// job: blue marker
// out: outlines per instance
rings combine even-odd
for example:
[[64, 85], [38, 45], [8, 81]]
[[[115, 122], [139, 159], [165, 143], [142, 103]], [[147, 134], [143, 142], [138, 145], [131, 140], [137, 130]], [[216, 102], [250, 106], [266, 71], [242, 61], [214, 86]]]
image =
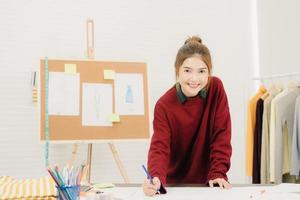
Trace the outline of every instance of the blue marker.
[[150, 175], [148, 171], [144, 165], [142, 165], [143, 168], [147, 176], [147, 179], [150, 179], [151, 184], [153, 184], [153, 179], [151, 175]]

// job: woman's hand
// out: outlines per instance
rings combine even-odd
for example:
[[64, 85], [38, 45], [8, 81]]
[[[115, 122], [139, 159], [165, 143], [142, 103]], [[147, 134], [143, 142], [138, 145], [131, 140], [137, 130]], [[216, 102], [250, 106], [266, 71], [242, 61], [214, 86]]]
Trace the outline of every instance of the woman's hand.
[[217, 179], [209, 180], [209, 185], [210, 187], [214, 187], [214, 184], [218, 184], [219, 185], [221, 189], [228, 189], [232, 188], [231, 184], [224, 179], [222, 178], [215, 178]]
[[144, 194], [148, 196], [153, 196], [157, 193], [161, 186], [161, 183], [158, 177], [155, 177], [151, 180], [154, 182], [150, 183], [152, 182], [148, 179], [144, 180], [143, 187]]

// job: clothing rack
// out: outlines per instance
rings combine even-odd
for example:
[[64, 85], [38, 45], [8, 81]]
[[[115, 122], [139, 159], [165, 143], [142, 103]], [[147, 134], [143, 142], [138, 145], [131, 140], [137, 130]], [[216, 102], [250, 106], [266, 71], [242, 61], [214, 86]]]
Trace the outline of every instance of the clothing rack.
[[290, 73], [280, 74], [267, 76], [257, 77], [252, 78], [252, 80], [257, 80], [272, 79], [276, 78], [289, 77], [296, 76], [300, 76], [300, 72], [293, 72], [295, 73]]

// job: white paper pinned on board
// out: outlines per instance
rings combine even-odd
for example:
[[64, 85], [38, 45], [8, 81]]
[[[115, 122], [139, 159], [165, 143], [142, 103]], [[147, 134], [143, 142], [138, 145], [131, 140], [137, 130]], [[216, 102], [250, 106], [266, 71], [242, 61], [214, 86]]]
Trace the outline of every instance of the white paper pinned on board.
[[112, 112], [112, 85], [110, 84], [83, 83], [82, 90], [82, 125], [85, 126], [112, 126], [112, 122], [110, 120], [109, 122], [109, 117]]
[[144, 115], [144, 97], [143, 74], [139, 73], [116, 73], [115, 76], [115, 106], [116, 112], [120, 115]]
[[49, 115], [67, 115], [65, 116], [72, 115], [79, 115], [79, 110], [80, 88], [80, 77], [79, 73], [71, 74], [66, 73], [62, 72], [49, 72], [49, 94], [48, 111]]

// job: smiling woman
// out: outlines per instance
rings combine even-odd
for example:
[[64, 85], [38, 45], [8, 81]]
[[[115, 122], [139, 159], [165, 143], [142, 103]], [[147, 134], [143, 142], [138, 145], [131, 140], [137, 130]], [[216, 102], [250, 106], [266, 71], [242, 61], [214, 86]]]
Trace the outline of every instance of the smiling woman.
[[212, 68], [210, 52], [199, 37], [194, 36], [186, 40], [184, 44], [178, 51], [175, 64], [177, 83], [162, 96], [155, 105], [153, 127], [154, 132], [152, 138], [148, 156], [148, 169], [153, 180], [145, 180], [143, 184], [144, 193], [149, 196], [155, 195], [158, 189], [160, 193], [166, 193], [165, 185], [168, 183], [180, 183], [190, 184], [188, 183], [209, 184], [212, 188], [215, 184], [223, 188], [229, 189], [231, 186], [227, 179], [227, 173], [230, 167], [230, 160], [232, 151], [230, 142], [231, 138], [231, 121], [227, 98], [223, 85], [220, 79], [211, 75]]

